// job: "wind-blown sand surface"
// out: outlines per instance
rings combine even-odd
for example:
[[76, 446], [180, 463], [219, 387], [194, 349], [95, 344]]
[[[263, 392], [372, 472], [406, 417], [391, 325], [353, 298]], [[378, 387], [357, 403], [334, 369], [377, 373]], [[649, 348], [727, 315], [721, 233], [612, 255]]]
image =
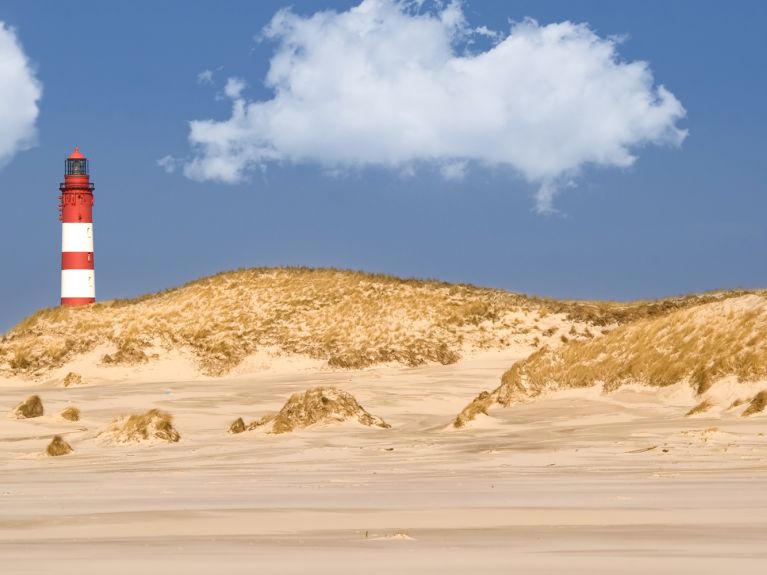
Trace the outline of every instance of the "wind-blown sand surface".
[[[676, 386], [661, 390], [628, 386], [605, 396], [596, 388], [561, 391], [532, 402], [494, 411], [458, 431], [450, 427], [453, 417], [479, 392], [496, 386], [501, 374], [527, 351], [478, 352], [451, 366], [382, 367], [361, 371], [331, 371], [317, 361], [275, 360], [270, 369], [218, 379], [198, 376], [178, 358], [165, 361], [163, 369], [100, 368], [84, 376], [84, 385], [63, 388], [58, 377], [39, 383], [0, 378], [0, 405], [7, 412], [33, 392], [42, 397], [46, 415], [29, 420], [0, 417], [0, 555], [3, 573], [220, 573], [245, 568], [265, 573], [734, 573], [761, 573], [767, 558], [767, 415], [745, 418], [720, 408], [688, 418], [683, 415], [699, 401], [688, 387]], [[318, 385], [334, 385], [353, 394], [363, 407], [392, 425], [391, 430], [348, 423], [276, 435], [253, 431], [232, 435], [226, 431], [237, 416], [253, 419], [278, 411], [291, 394]], [[155, 408], [171, 413], [182, 440], [172, 444], [106, 446], [95, 437], [116, 417]], [[74, 447], [74, 453], [51, 459], [42, 452], [56, 433]], [[69, 404], [82, 410], [79, 422], [63, 421], [57, 414]]]

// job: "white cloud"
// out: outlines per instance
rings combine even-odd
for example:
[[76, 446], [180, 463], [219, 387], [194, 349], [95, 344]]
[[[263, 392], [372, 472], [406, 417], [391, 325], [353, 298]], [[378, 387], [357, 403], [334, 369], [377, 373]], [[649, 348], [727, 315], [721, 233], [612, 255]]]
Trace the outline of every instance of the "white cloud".
[[197, 83], [205, 85], [214, 85], [213, 76], [213, 70], [206, 69], [197, 75]]
[[35, 123], [39, 113], [38, 102], [42, 93], [42, 89], [20, 44], [13, 28], [8, 27], [4, 22], [0, 21], [0, 166], [6, 164], [17, 153], [33, 146], [36, 141], [36, 132]]
[[174, 173], [179, 166], [183, 161], [175, 158], [171, 155], [167, 155], [162, 158], [160, 158], [157, 162], [158, 167], [162, 168], [167, 174]]
[[402, 173], [415, 163], [434, 162], [446, 178], [461, 177], [469, 166], [509, 167], [537, 187], [537, 210], [550, 212], [554, 195], [586, 165], [628, 167], [636, 160], [636, 150], [647, 144], [680, 145], [687, 133], [675, 125], [686, 113], [679, 101], [663, 86], [656, 87], [647, 62], [625, 62], [618, 57], [616, 39], [600, 37], [586, 25], [563, 22], [543, 26], [531, 20], [513, 24], [508, 33], [498, 34], [491, 48], [474, 53], [468, 52], [473, 37], [490, 35], [486, 27], [470, 28], [458, 3], [435, 3], [436, 9], [392, 0], [367, 0], [345, 12], [324, 11], [305, 18], [285, 9], [276, 14], [262, 35], [277, 44], [265, 82], [275, 95], [266, 101], [247, 101], [242, 95], [243, 81], [230, 78], [226, 92], [233, 102], [230, 119], [191, 121], [189, 139], [195, 155], [184, 167], [185, 174], [192, 179], [238, 182], [272, 162], [313, 162], [333, 170], [383, 165]]
[[245, 81], [239, 78], [228, 78], [227, 82], [225, 86], [224, 91], [225, 95], [229, 98], [235, 100], [240, 98], [242, 92], [246, 86]]

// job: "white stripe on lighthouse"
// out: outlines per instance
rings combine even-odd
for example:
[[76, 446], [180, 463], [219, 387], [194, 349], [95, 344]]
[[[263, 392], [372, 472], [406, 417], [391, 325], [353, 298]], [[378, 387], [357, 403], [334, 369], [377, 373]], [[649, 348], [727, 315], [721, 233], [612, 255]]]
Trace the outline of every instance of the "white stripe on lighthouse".
[[62, 252], [93, 252], [93, 223], [62, 223]]
[[95, 298], [95, 277], [94, 270], [62, 270], [61, 275], [61, 298]]

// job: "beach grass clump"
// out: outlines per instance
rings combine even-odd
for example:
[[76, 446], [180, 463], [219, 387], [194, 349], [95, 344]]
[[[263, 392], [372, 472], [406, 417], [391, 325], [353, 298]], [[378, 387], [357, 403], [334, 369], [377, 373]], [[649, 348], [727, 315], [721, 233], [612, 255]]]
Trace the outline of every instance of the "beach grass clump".
[[165, 442], [172, 443], [180, 441], [180, 434], [174, 426], [172, 415], [167, 412], [156, 409], [152, 409], [144, 413], [131, 415], [114, 420], [108, 429], [102, 432], [99, 436], [111, 443], [118, 444], [151, 442]]
[[72, 406], [68, 406], [59, 413], [60, 417], [68, 421], [79, 421], [81, 414], [80, 410], [76, 407]]
[[46, 453], [48, 456], [55, 457], [59, 456], [66, 455], [74, 451], [70, 444], [65, 441], [60, 435], [56, 435], [49, 444], [46, 448]]
[[714, 407], [714, 403], [709, 400], [703, 400], [688, 411], [685, 415], [687, 417], [695, 415], [701, 413], [709, 411], [710, 409]]
[[228, 430], [230, 434], [238, 434], [246, 431], [246, 426], [244, 421], [242, 417], [239, 417], [231, 423]]
[[32, 395], [15, 407], [13, 412], [15, 417], [18, 419], [22, 419], [35, 418], [44, 415], [44, 410], [41, 398], [37, 395]]
[[83, 384], [83, 377], [78, 373], [74, 372], [70, 372], [63, 378], [63, 386], [66, 387], [78, 386]]
[[761, 413], [767, 408], [767, 390], [763, 390], [756, 394], [751, 400], [749, 404], [746, 408], [741, 415], [745, 417]]
[[264, 417], [251, 423], [248, 427], [249, 430], [265, 427], [272, 433], [279, 434], [295, 431], [319, 424], [341, 423], [347, 421], [355, 421], [361, 425], [369, 427], [390, 428], [391, 426], [379, 417], [373, 415], [363, 408], [351, 394], [331, 386], [319, 386], [310, 388], [303, 392], [293, 394], [278, 413]]

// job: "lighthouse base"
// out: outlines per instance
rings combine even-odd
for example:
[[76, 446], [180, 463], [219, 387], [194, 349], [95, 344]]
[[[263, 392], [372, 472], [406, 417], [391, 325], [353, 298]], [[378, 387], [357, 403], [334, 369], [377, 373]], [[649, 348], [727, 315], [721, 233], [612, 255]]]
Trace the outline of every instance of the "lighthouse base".
[[61, 297], [61, 306], [68, 307], [74, 307], [87, 305], [95, 302], [95, 298], [71, 297]]

